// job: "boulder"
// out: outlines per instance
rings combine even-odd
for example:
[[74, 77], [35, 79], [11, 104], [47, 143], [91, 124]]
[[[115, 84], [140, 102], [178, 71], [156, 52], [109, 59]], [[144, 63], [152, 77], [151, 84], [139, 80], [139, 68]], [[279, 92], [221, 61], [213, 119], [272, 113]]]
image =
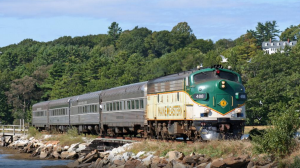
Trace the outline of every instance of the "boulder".
[[203, 163], [199, 164], [196, 168], [207, 168], [205, 167], [209, 164], [207, 163]]
[[56, 151], [53, 151], [52, 153], [52, 157], [56, 158], [56, 159], [60, 158], [60, 154]]
[[80, 143], [75, 143], [77, 144], [73, 144], [68, 148], [68, 152], [70, 152], [74, 151], [78, 148], [79, 144]]
[[87, 145], [85, 144], [79, 144], [77, 149], [76, 150], [77, 154], [78, 153], [85, 149]]
[[228, 166], [232, 168], [239, 168], [247, 165], [249, 161], [249, 156], [247, 155], [248, 156], [235, 157], [231, 157], [224, 159], [224, 161], [226, 164]]
[[123, 155], [124, 160], [126, 161], [132, 157], [133, 153], [131, 152], [125, 152]]
[[77, 155], [78, 154], [74, 151], [70, 151], [72, 152], [68, 152], [68, 157], [67, 155], [66, 159], [71, 159], [76, 157]]
[[184, 154], [180, 152], [176, 151], [171, 151], [169, 152], [168, 152], [166, 156], [169, 157], [169, 161], [174, 160], [182, 160], [184, 158]]
[[130, 160], [126, 161], [124, 168], [132, 168], [136, 167], [141, 164], [141, 161], [137, 160]]
[[66, 159], [68, 157], [69, 153], [68, 151], [64, 151], [61, 153], [61, 157], [62, 159]]
[[48, 156], [48, 152], [44, 151], [41, 151], [40, 155], [40, 159], [44, 159]]
[[137, 153], [136, 157], [138, 158], [144, 155], [145, 153], [145, 151], [141, 151]]
[[226, 168], [226, 164], [222, 158], [218, 159], [216, 159], [212, 161], [211, 166], [211, 168]]
[[69, 146], [64, 146], [63, 150], [66, 151], [69, 149]]
[[125, 160], [114, 160], [113, 163], [114, 165], [119, 166], [124, 165], [125, 164]]
[[143, 165], [149, 166], [151, 164], [151, 160], [153, 157], [153, 155], [150, 155], [146, 157], [147, 158], [142, 159]]
[[198, 158], [194, 159], [194, 157], [192, 156], [188, 156], [184, 157], [184, 159], [182, 161], [183, 164], [190, 164], [188, 165], [194, 164], [198, 162]]
[[174, 165], [173, 168], [187, 168], [187, 166], [185, 166], [185, 165], [181, 163], [178, 163]]
[[247, 168], [252, 168], [254, 165], [254, 161], [253, 163], [252, 161], [248, 163]]

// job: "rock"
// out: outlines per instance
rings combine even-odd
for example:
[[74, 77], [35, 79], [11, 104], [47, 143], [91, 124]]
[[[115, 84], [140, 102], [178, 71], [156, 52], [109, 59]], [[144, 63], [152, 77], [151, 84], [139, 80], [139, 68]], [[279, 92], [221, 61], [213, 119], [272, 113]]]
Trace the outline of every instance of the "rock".
[[126, 161], [124, 168], [132, 168], [136, 167], [141, 164], [141, 161], [137, 160], [130, 160]]
[[181, 163], [178, 163], [174, 165], [173, 168], [187, 168], [185, 165]]
[[75, 143], [77, 144], [73, 144], [69, 147], [68, 152], [70, 152], [74, 151], [78, 148], [79, 144], [80, 143]]
[[209, 164], [205, 163], [201, 163], [201, 164], [196, 167], [199, 168], [207, 168], [205, 167]]
[[252, 168], [254, 166], [254, 162], [250, 161], [247, 166], [247, 168]]
[[61, 153], [61, 157], [62, 159], [66, 159], [68, 157], [69, 153], [68, 151], [64, 151]]
[[43, 159], [47, 157], [48, 156], [48, 152], [42, 151], [40, 154], [40, 158]]
[[205, 168], [211, 168], [211, 164], [213, 164], [211, 162], [207, 164]]
[[53, 151], [52, 154], [53, 157], [57, 159], [60, 158], [60, 154], [56, 151]]
[[145, 152], [143, 151], [141, 151], [137, 153], [136, 157], [138, 158], [145, 154]]
[[120, 166], [125, 164], [125, 160], [124, 159], [122, 160], [114, 160], [113, 163], [114, 164], [117, 166]]
[[64, 146], [63, 150], [66, 151], [69, 149], [69, 146]]
[[151, 159], [151, 163], [154, 164], [159, 164], [161, 159], [157, 156], [153, 156]]
[[77, 149], [76, 150], [77, 154], [78, 153], [85, 149], [87, 145], [85, 144], [79, 144]]
[[259, 167], [262, 168], [272, 168], [277, 167], [277, 162], [274, 162], [270, 163], [266, 165]]
[[247, 155], [248, 156], [235, 157], [231, 157], [224, 159], [224, 161], [226, 164], [228, 166], [232, 168], [239, 168], [247, 165], [249, 161], [249, 156]]
[[130, 158], [131, 158], [133, 153], [131, 152], [125, 152], [123, 155], [124, 160], [126, 161]]
[[172, 151], [168, 152], [166, 156], [170, 157], [169, 158], [169, 161], [174, 160], [182, 160], [184, 158], [184, 154], [180, 152], [176, 151]]
[[67, 155], [66, 159], [71, 159], [76, 157], [77, 155], [78, 154], [74, 151], [70, 151], [72, 152], [68, 152], [68, 157]]
[[195, 160], [192, 156], [188, 156], [184, 157], [184, 159], [182, 161], [183, 164], [189, 164], [189, 165], [197, 163], [198, 159]]
[[226, 168], [226, 164], [223, 159], [216, 159], [214, 160], [213, 160], [211, 164], [211, 168]]
[[56, 149], [57, 152], [60, 153], [62, 152], [62, 147], [61, 146], [57, 146]]
[[150, 155], [146, 157], [147, 158], [142, 159], [143, 165], [149, 166], [151, 164], [151, 160], [153, 157], [153, 155]]

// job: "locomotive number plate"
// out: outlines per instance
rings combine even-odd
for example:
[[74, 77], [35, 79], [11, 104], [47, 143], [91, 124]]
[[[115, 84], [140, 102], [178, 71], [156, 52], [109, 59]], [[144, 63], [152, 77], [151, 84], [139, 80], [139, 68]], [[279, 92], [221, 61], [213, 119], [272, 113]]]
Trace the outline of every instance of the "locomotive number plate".
[[194, 94], [193, 97], [193, 99], [199, 99], [206, 100], [207, 98], [207, 94], [205, 93], [197, 93], [199, 94]]

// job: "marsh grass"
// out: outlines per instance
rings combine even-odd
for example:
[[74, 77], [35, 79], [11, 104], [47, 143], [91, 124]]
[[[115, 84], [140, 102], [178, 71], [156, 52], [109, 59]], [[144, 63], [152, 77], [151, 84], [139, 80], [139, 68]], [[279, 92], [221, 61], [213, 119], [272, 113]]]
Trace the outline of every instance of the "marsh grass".
[[238, 156], [244, 154], [252, 155], [252, 145], [250, 142], [244, 141], [217, 141], [203, 142], [199, 142], [191, 144], [189, 144], [178, 142], [165, 142], [145, 140], [146, 141], [138, 142], [140, 143], [135, 143], [132, 147], [127, 149], [126, 151], [128, 152], [132, 152], [136, 154], [140, 151], [153, 152], [155, 152], [154, 155], [161, 156], [166, 156], [166, 154], [170, 151], [178, 151], [183, 153], [186, 155], [188, 155], [193, 152], [200, 154], [204, 154], [210, 157], [215, 158], [230, 156]]
[[84, 141], [83, 139], [84, 135], [79, 135], [77, 129], [74, 127], [73, 127], [69, 129], [66, 134], [56, 134], [45, 140], [50, 141], [59, 141], [59, 144], [62, 146], [70, 146], [71, 144], [78, 143], [83, 143]]
[[28, 136], [31, 137], [35, 137], [33, 138], [38, 139], [42, 138], [42, 133], [38, 131], [35, 127], [29, 127], [28, 132]]

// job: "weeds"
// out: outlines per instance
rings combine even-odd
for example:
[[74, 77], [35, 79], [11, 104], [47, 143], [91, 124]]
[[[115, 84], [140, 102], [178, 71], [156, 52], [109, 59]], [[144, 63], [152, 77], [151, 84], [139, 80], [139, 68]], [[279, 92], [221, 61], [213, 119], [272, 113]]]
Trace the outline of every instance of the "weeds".
[[38, 139], [42, 137], [42, 134], [34, 127], [29, 127], [28, 132], [28, 136], [31, 137], [35, 137], [33, 138]]
[[131, 148], [127, 149], [128, 152], [132, 152], [136, 154], [140, 151], [152, 152], [155, 151], [154, 155], [159, 156], [166, 156], [166, 154], [170, 151], [179, 151], [185, 154], [186, 155], [188, 155], [193, 152], [200, 154], [204, 154], [210, 157], [215, 158], [223, 157], [228, 155], [232, 156], [233, 154], [236, 155], [247, 154], [251, 155], [252, 147], [251, 143], [249, 142], [233, 141], [214, 141], [203, 143], [197, 143], [189, 144], [178, 142], [173, 143], [165, 142], [161, 142], [157, 143], [156, 141], [145, 140], [145, 141], [139, 143], [135, 143]]

